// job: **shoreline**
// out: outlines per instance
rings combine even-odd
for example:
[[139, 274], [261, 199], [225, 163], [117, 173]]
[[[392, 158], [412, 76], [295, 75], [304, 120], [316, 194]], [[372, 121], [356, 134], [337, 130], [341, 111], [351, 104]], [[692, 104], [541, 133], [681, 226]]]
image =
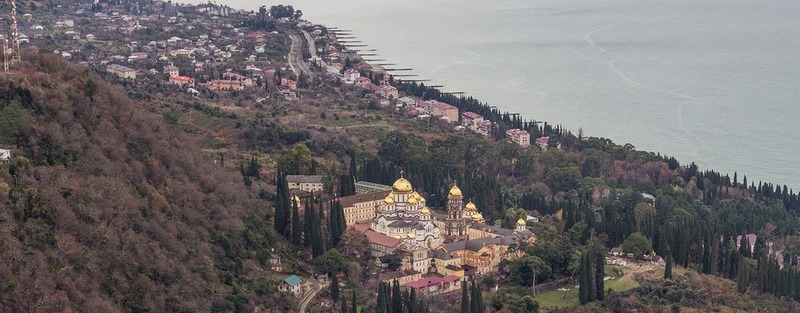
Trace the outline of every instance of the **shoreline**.
[[[680, 159], [689, 164], [693, 162], [706, 169], [711, 170], [722, 169], [718, 172], [723, 172], [732, 175], [735, 173], [742, 177], [746, 172], [750, 180], [766, 182], [773, 181], [792, 186], [796, 189], [800, 189], [800, 185], [796, 182], [790, 179], [781, 179], [774, 175], [778, 172], [783, 172], [768, 162], [748, 162], [749, 166], [744, 167], [740, 166], [742, 162], [735, 162], [734, 160], [748, 159], [746, 157], [754, 158], [756, 154], [746, 153], [744, 157], [738, 156], [737, 157], [729, 156], [719, 159], [715, 157], [715, 151], [724, 151], [726, 146], [724, 142], [712, 141], [707, 145], [694, 143], [691, 136], [681, 136], [679, 132], [674, 132], [675, 139], [662, 142], [670, 142], [665, 146], [672, 146], [685, 147], [675, 149], [671, 148], [657, 147], [660, 144], [651, 144], [658, 141], [649, 141], [645, 144], [640, 143], [635, 145], [643, 151], [650, 151], [673, 156]], [[620, 132], [620, 127], [613, 127], [604, 131], [596, 132], [602, 129], [588, 125], [584, 125], [584, 127], [579, 127], [587, 130], [587, 134], [600, 137], [611, 138], [621, 138], [610, 133]], [[316, 19], [304, 17], [306, 20], [329, 29], [341, 27], [341, 25], [333, 24], [315, 23]], [[315, 4], [293, 3], [300, 9], [306, 8], [310, 13]], [[494, 105], [500, 103], [500, 107], [505, 108], [510, 112], [509, 104], [504, 102], [491, 101]], [[533, 108], [527, 110], [523, 110], [523, 116], [532, 117], [524, 111], [537, 110]], [[475, 92], [471, 89], [465, 89], [470, 94], [474, 96]], [[577, 127], [567, 126], [572, 131], [576, 131]], [[250, 12], [251, 10], [242, 9], [239, 11]], [[444, 85], [430, 82], [425, 84]], [[347, 28], [352, 30], [352, 25], [348, 25]], [[398, 63], [391, 60], [386, 63]], [[599, 134], [608, 134], [608, 136], [604, 135]], [[754, 164], [758, 166], [751, 166]]]

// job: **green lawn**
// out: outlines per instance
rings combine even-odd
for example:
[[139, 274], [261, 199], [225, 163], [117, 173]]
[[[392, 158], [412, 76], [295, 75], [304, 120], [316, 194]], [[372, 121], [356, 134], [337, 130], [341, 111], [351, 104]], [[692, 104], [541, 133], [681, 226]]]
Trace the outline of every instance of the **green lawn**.
[[[556, 307], [567, 307], [579, 305], [578, 292], [578, 288], [570, 288], [570, 290], [566, 292], [566, 298], [564, 298], [564, 291], [554, 290], [537, 295], [535, 298], [539, 303], [541, 308]], [[605, 290], [612, 289], [616, 291], [625, 291], [637, 287], [639, 284], [633, 281], [622, 281], [618, 279], [616, 280], [611, 280], [605, 281]]]

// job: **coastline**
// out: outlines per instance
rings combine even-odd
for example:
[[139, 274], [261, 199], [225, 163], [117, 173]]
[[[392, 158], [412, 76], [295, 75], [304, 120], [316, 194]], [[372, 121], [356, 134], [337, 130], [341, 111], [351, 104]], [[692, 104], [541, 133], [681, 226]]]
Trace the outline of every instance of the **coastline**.
[[[415, 68], [415, 72], [433, 73], [420, 75], [438, 85], [446, 85], [446, 89], [465, 91], [472, 96], [512, 112], [521, 112], [525, 117], [555, 122], [575, 132], [580, 126], [587, 135], [616, 139], [621, 144], [628, 142], [641, 149], [674, 156], [687, 163], [694, 162], [702, 167], [741, 176], [746, 174], [750, 180], [779, 182], [800, 189], [800, 181], [792, 174], [799, 170], [790, 159], [799, 141], [784, 135], [755, 150], [746, 148], [744, 143], [758, 135], [765, 139], [766, 134], [751, 117], [766, 118], [773, 114], [756, 113], [738, 114], [745, 108], [737, 108], [735, 101], [720, 108], [720, 102], [737, 94], [702, 95], [709, 90], [723, 90], [713, 82], [693, 82], [699, 91], [677, 92], [697, 99], [690, 101], [678, 101], [669, 96], [627, 83], [607, 68], [609, 63], [618, 57], [606, 55], [583, 40], [584, 32], [576, 38], [576, 42], [565, 47], [564, 52], [569, 53], [573, 48], [590, 61], [597, 59], [599, 63], [586, 62], [577, 64], [553, 63], [552, 68], [563, 67], [563, 71], [580, 71], [587, 66], [586, 73], [572, 76], [535, 76], [530, 72], [504, 67], [509, 62], [497, 62], [496, 56], [504, 53], [481, 50], [475, 47], [496, 45], [504, 50], [508, 40], [522, 39], [522, 34], [505, 33], [497, 35], [497, 41], [488, 40], [468, 26], [454, 37], [461, 38], [477, 34], [476, 44], [454, 45], [458, 40], [447, 40], [440, 30], [431, 30], [418, 37], [409, 37], [410, 31], [427, 27], [432, 23], [424, 12], [420, 12], [417, 24], [398, 27], [398, 16], [407, 16], [409, 4], [388, 5], [386, 9], [374, 9], [380, 4], [369, 4], [362, 11], [375, 11], [374, 15], [387, 14], [385, 23], [375, 22], [379, 18], [372, 15], [357, 18], [331, 17], [346, 9], [338, 8], [330, 12], [317, 13], [312, 3], [294, 3], [307, 8], [308, 16], [314, 22], [351, 29], [360, 39], [381, 51], [381, 55], [393, 63]], [[630, 53], [625, 53], [624, 58], [612, 64], [629, 78], [652, 87], [659, 87], [656, 83], [644, 81], [630, 65], [634, 60]], [[537, 52], [525, 57], [540, 58], [539, 54], [548, 53], [553, 45], [561, 46], [563, 41], [557, 38], [551, 42], [549, 36], [541, 37], [538, 32], [531, 32], [537, 40], [532, 43]], [[458, 23], [445, 29], [455, 28], [478, 9], [455, 10], [441, 19], [438, 23]], [[589, 40], [609, 52], [623, 53], [617, 47], [609, 45], [610, 28], [590, 36]], [[603, 77], [603, 81], [626, 83], [621, 90], [608, 89], [614, 86], [593, 86], [594, 77]], [[645, 100], [627, 99], [642, 93], [653, 93]], [[398, 36], [397, 41], [382, 37], [382, 33]], [[398, 59], [393, 57], [410, 51], [409, 56]], [[442, 38], [442, 44], [432, 42], [430, 38]], [[486, 9], [488, 4], [481, 2], [474, 5]], [[584, 30], [590, 33], [597, 31], [599, 27]], [[329, 24], [332, 19], [346, 24]], [[543, 13], [540, 17], [544, 19], [552, 16]], [[544, 69], [544, 73], [552, 73], [554, 69]], [[672, 84], [686, 79], [666, 81]], [[474, 83], [481, 78], [487, 79], [479, 84]], [[651, 101], [650, 97], [658, 97], [657, 101]], [[432, 67], [419, 65], [431, 63]], [[352, 10], [350, 5], [340, 4]], [[453, 16], [454, 12], [465, 16]]]
[[[527, 118], [557, 122], [575, 133], [580, 126], [587, 135], [616, 139], [620, 144], [630, 142], [641, 150], [658, 152], [675, 157], [687, 164], [693, 162], [704, 168], [730, 174], [746, 175], [752, 181], [773, 181], [800, 189], [800, 176], [790, 174], [800, 171], [793, 163], [790, 152], [799, 146], [791, 136], [781, 136], [773, 143], [754, 150], [746, 148], [746, 142], [756, 134], [775, 134], [786, 130], [757, 120], [740, 121], [742, 114], [732, 115], [731, 110], [741, 111], [734, 106], [719, 107], [716, 97], [700, 96], [687, 92], [678, 92], [698, 99], [690, 101], [674, 101], [668, 96], [631, 85], [619, 91], [592, 86], [593, 77], [604, 77], [608, 71], [606, 63], [615, 60], [616, 56], [605, 58], [603, 53], [587, 44], [582, 35], [576, 39], [586, 57], [601, 59], [600, 68], [575, 77], [547, 76], [535, 78], [529, 73], [497, 72], [498, 68], [494, 59], [487, 59], [486, 51], [476, 50], [471, 46], [446, 46], [452, 43], [446, 39], [440, 44], [431, 44], [429, 37], [442, 36], [434, 30], [412, 40], [407, 36], [408, 31], [392, 30], [386, 26], [397, 28], [393, 15], [402, 16], [407, 4], [366, 4], [363, 11], [375, 11], [372, 15], [355, 18], [345, 12], [353, 7], [348, 1], [339, 1], [337, 7], [317, 9], [321, 4], [312, 2], [292, 4], [299, 9], [304, 9], [309, 20], [328, 26], [336, 26], [353, 30], [353, 34], [372, 47], [377, 47], [382, 58], [403, 67], [413, 67], [420, 78], [431, 79], [433, 85], [445, 85], [444, 90], [465, 91], [471, 96], [512, 112], [519, 112]], [[616, 53], [621, 52], [607, 44], [611, 29], [594, 27], [585, 31], [593, 35], [587, 39], [609, 52]], [[644, 82], [632, 74], [629, 64], [633, 59], [629, 53], [613, 64], [630, 78], [650, 86], [656, 86], [651, 82]], [[634, 105], [621, 105], [631, 101], [627, 96], [643, 93], [652, 93], [658, 99], [637, 101]], [[569, 82], [575, 86], [559, 86], [545, 88], [549, 81]], [[464, 19], [448, 15], [442, 21], [459, 25]], [[258, 6], [234, 0], [225, 2], [238, 7]], [[575, 69], [568, 63], [554, 63], [553, 68], [564, 67], [564, 71]], [[423, 18], [429, 13], [420, 12], [420, 28], [431, 23]], [[387, 23], [371, 23], [380, 16], [387, 13]], [[746, 116], [776, 118], [763, 112]], [[485, 82], [475, 86], [476, 77], [486, 77]], [[544, 86], [529, 86], [531, 79]], [[618, 79], [612, 71], [607, 81]], [[542, 52], [547, 52], [550, 46], [541, 46]], [[330, 24], [332, 19], [346, 24]], [[460, 38], [470, 33], [454, 34]], [[721, 88], [711, 84], [707, 89]], [[338, 13], [349, 17], [334, 17]], [[591, 89], [580, 87], [588, 83]], [[742, 125], [738, 127], [727, 127], [731, 124]], [[508, 82], [498, 86], [499, 81]], [[475, 13], [469, 10], [462, 14]], [[533, 36], [540, 37], [536, 31]], [[435, 65], [418, 66], [431, 63]]]

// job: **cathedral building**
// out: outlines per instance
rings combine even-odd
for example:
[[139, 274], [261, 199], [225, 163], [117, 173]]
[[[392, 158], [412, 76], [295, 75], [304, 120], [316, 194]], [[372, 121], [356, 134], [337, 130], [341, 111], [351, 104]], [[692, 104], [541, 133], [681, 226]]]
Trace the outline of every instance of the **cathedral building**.
[[[426, 205], [426, 200], [414, 190], [410, 182], [404, 178], [401, 171], [401, 176], [392, 186], [392, 190], [377, 209], [376, 215], [372, 220], [370, 228], [375, 231], [384, 235], [395, 238], [429, 249], [434, 249], [440, 246], [443, 240], [439, 228], [432, 220], [431, 211]], [[415, 247], [408, 247], [413, 250]]]
[[535, 242], [536, 236], [527, 229], [526, 221], [520, 219], [513, 230], [486, 224], [482, 215], [474, 203], [470, 202], [464, 205], [464, 199], [461, 189], [455, 184], [450, 188], [446, 208], [447, 214], [434, 213], [427, 207], [425, 198], [415, 191], [410, 182], [404, 178], [401, 171], [400, 178], [392, 185], [392, 189], [375, 210], [375, 215], [369, 225], [352, 225], [355, 229], [367, 235], [375, 257], [392, 255], [402, 261], [402, 270], [411, 270], [421, 273], [436, 272], [443, 275], [479, 275], [496, 271], [501, 260], [519, 257], [521, 249], [517, 249], [519, 244]]

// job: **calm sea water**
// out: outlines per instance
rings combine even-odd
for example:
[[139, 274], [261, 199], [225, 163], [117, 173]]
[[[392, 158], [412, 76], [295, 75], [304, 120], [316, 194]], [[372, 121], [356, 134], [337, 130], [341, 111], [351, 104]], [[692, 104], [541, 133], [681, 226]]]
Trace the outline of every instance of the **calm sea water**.
[[[413, 68], [415, 73], [448, 91], [461, 91], [505, 110], [521, 113], [525, 117], [564, 125], [575, 133], [580, 126], [586, 135], [608, 137], [621, 144], [630, 143], [640, 149], [674, 156], [684, 163], [694, 162], [706, 169], [747, 176], [748, 181], [769, 181], [800, 190], [800, 38], [800, 1], [762, 0], [699, 1], [695, 0], [544, 0], [474, 1], [436, 0], [364, 1], [344, 0], [286, 0], [312, 21], [349, 30], [389, 63]], [[265, 3], [245, 0], [218, 1], [237, 8], [254, 9]]]

